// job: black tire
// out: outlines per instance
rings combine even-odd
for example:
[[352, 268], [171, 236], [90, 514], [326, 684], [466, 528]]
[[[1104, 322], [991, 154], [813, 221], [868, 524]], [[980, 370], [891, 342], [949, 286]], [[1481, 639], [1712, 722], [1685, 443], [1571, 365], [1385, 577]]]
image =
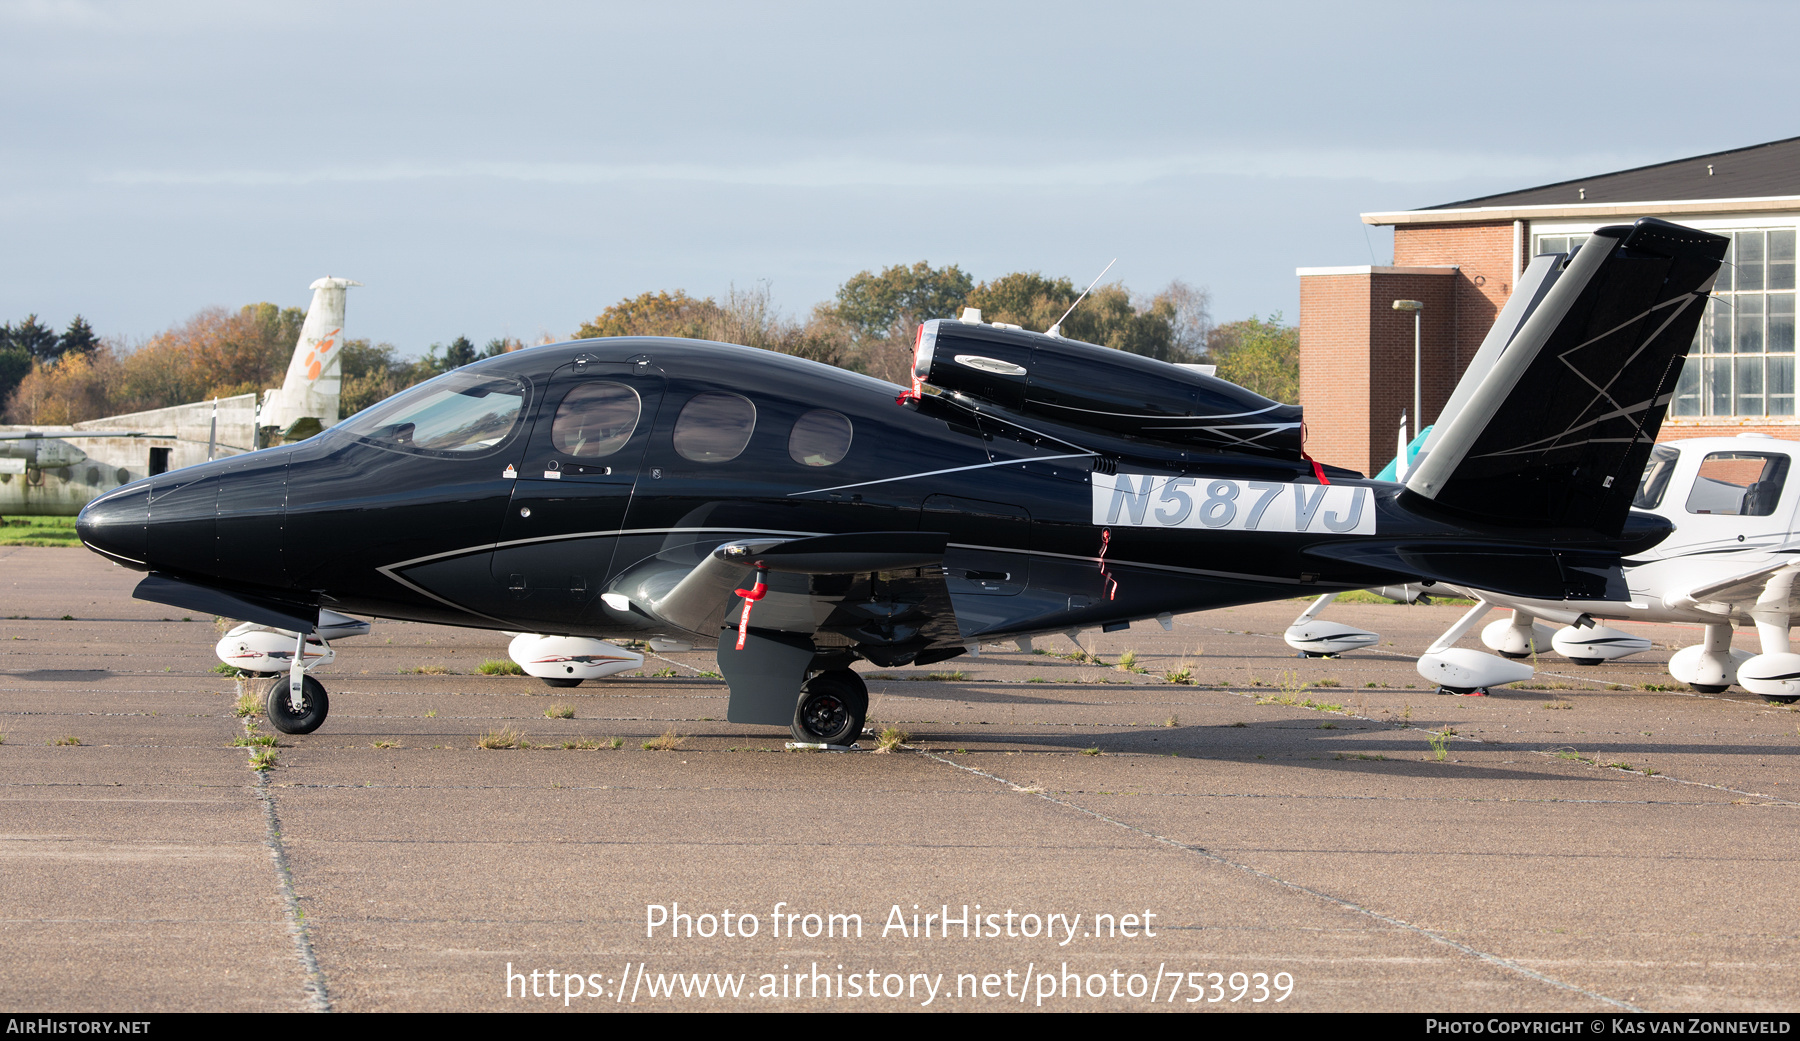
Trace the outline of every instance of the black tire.
[[790, 731], [798, 742], [848, 745], [861, 736], [867, 712], [868, 699], [866, 686], [859, 676], [847, 669], [825, 671], [809, 679], [803, 686]]
[[543, 683], [554, 688], [569, 688], [579, 686], [582, 682], [582, 678], [558, 677], [539, 677]]
[[306, 734], [317, 730], [327, 718], [329, 707], [328, 695], [321, 683], [309, 676], [304, 677], [302, 689], [302, 711], [296, 715], [288, 704], [288, 677], [280, 676], [270, 683], [265, 692], [265, 712], [272, 726], [283, 734]]
[[1729, 685], [1689, 684], [1692, 689], [1698, 692], [1706, 694], [1720, 694], [1729, 690]]
[[1760, 695], [1765, 702], [1776, 704], [1792, 704], [1800, 700], [1800, 696], [1782, 695]]
[[1579, 666], [1589, 667], [1596, 666], [1603, 664], [1604, 659], [1599, 659], [1569, 658], [1571, 662]]
[[1519, 653], [1503, 651], [1499, 651], [1498, 654], [1504, 658], [1516, 660], [1521, 660], [1531, 657], [1531, 652]]

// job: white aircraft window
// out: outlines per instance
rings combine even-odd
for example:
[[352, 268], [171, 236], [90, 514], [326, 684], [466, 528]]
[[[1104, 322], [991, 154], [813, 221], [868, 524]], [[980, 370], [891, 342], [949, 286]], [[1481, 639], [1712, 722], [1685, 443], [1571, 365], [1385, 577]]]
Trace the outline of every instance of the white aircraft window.
[[1769, 516], [1773, 513], [1780, 498], [1789, 466], [1788, 456], [1741, 452], [1710, 453], [1703, 461], [1686, 505], [1688, 513], [1733, 516]]
[[1679, 456], [1679, 450], [1660, 445], [1654, 447], [1632, 504], [1636, 508], [1653, 509], [1661, 504]]
[[635, 390], [622, 384], [607, 382], [590, 382], [577, 387], [566, 395], [559, 406], [552, 425], [552, 443], [557, 451], [576, 458], [598, 458], [613, 454], [625, 445], [635, 428], [641, 412], [640, 398]]
[[756, 414], [754, 405], [744, 396], [723, 392], [705, 392], [694, 397], [685, 405], [673, 429], [673, 444], [678, 454], [692, 461], [706, 463], [724, 462], [736, 458], [745, 448], [754, 429]]
[[525, 394], [523, 386], [511, 378], [451, 373], [411, 389], [340, 424], [339, 430], [378, 444], [415, 451], [473, 455], [500, 444], [517, 426]]
[[789, 455], [797, 462], [810, 466], [830, 466], [844, 458], [850, 448], [853, 432], [851, 423], [845, 416], [830, 410], [815, 410], [805, 413], [795, 424], [789, 438]]

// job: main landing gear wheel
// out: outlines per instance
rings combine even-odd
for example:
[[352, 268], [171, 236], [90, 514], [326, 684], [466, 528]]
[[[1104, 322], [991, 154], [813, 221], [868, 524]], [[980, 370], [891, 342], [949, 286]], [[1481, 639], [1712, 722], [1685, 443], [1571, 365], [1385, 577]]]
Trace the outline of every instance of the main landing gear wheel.
[[1722, 685], [1700, 684], [1695, 683], [1688, 685], [1694, 690], [1700, 693], [1712, 695], [1725, 693], [1729, 689], [1729, 685]]
[[1766, 702], [1776, 704], [1792, 704], [1800, 700], [1800, 696], [1784, 695], [1761, 695], [1762, 699]]
[[1603, 659], [1571, 658], [1569, 660], [1576, 665], [1588, 667], [1597, 666], [1603, 664]]
[[556, 677], [540, 677], [543, 683], [554, 688], [568, 688], [580, 686], [582, 678]]
[[329, 703], [325, 689], [317, 680], [309, 676], [304, 677], [302, 688], [302, 710], [296, 714], [289, 704], [288, 677], [280, 676], [267, 687], [265, 695], [265, 708], [267, 716], [274, 728], [284, 734], [305, 734], [313, 732], [323, 724], [329, 711]]
[[823, 672], [813, 677], [803, 685], [790, 731], [798, 742], [849, 745], [861, 735], [867, 712], [868, 699], [866, 686], [858, 675], [847, 668]]

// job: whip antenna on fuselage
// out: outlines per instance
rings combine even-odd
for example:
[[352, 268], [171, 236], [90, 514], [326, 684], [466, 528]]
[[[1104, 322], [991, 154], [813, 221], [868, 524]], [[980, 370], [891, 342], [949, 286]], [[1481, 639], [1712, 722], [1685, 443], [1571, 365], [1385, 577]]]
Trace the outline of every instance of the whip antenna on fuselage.
[[1059, 320], [1046, 331], [1046, 335], [1054, 337], [1060, 337], [1062, 324], [1105, 275], [1116, 262], [1116, 256], [1096, 277]]

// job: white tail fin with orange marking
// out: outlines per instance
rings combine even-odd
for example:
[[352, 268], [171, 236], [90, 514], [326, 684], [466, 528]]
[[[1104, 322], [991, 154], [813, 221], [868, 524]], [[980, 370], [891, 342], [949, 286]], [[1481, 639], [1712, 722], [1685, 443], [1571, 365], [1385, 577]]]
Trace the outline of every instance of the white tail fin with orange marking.
[[282, 387], [266, 392], [257, 426], [271, 428], [287, 442], [301, 439], [338, 422], [341, 381], [340, 358], [347, 288], [362, 284], [343, 278], [324, 277], [312, 283], [313, 297]]

